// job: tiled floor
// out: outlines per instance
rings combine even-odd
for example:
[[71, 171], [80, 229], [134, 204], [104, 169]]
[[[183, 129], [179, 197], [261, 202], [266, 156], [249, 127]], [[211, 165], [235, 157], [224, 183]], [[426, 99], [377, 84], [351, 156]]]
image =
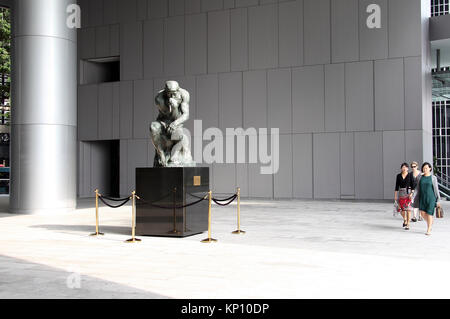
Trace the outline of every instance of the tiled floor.
[[[226, 207], [213, 206], [212, 236], [220, 241], [214, 244], [200, 244], [206, 233], [182, 239], [154, 237], [144, 237], [142, 243], [128, 245], [123, 241], [130, 237], [131, 211], [130, 205], [117, 210], [101, 207], [101, 230], [107, 234], [100, 239], [87, 236], [94, 230], [95, 216], [92, 200], [82, 200], [76, 212], [59, 215], [11, 215], [0, 212], [0, 298], [273, 298], [450, 298], [450, 224], [448, 218], [436, 222], [431, 238], [424, 235], [426, 228], [424, 222], [415, 223], [409, 232], [401, 229], [402, 218], [392, 216], [392, 205], [387, 203], [242, 200], [242, 227], [248, 234], [238, 236], [229, 233], [236, 229], [236, 204]], [[0, 198], [0, 211], [7, 212], [7, 198]], [[450, 203], [443, 206], [450, 212]]]

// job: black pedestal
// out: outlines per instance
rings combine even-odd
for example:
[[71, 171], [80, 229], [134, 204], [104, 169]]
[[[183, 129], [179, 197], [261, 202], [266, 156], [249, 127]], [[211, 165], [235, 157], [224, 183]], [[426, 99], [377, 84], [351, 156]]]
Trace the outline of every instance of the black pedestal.
[[[182, 168], [136, 168], [136, 194], [144, 200], [136, 202], [136, 234], [139, 235], [181, 237], [189, 236], [207, 231], [208, 227], [208, 201], [205, 200], [195, 205], [183, 208], [180, 207], [198, 200], [209, 192], [209, 168], [205, 167], [186, 167]], [[174, 209], [170, 207], [177, 207]]]

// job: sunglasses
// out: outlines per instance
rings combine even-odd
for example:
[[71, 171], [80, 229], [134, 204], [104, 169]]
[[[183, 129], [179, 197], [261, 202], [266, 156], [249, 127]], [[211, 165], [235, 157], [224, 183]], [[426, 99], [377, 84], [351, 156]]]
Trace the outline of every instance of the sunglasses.
[[417, 168], [417, 166], [411, 166], [411, 168]]

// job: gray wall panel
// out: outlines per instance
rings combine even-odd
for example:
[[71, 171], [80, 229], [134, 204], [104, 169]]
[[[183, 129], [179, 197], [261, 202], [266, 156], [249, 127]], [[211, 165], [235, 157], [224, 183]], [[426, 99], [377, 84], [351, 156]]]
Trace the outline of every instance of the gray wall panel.
[[246, 70], [248, 67], [248, 22], [247, 9], [245, 8], [230, 10], [231, 32], [231, 42], [230, 40], [231, 50], [230, 52], [231, 56], [230, 58], [231, 68], [232, 71], [237, 71]]
[[164, 63], [164, 20], [162, 19], [153, 20], [145, 21], [143, 27], [144, 38], [143, 39], [143, 56], [144, 74], [144, 78], [148, 79], [150, 78], [162, 76], [164, 73], [163, 67]]
[[248, 168], [248, 164], [236, 164], [236, 186], [241, 188], [241, 196], [245, 197], [249, 196], [249, 183]]
[[233, 73], [225, 73], [219, 74], [219, 126], [223, 131], [225, 135], [226, 128], [237, 128], [242, 127], [243, 123], [242, 116], [243, 112], [242, 99], [242, 72], [235, 72]]
[[160, 18], [167, 17], [168, 15], [168, 1], [166, 0], [148, 0], [148, 17], [149, 19], [156, 18]]
[[286, 133], [292, 133], [292, 104], [291, 95], [292, 97], [291, 88], [291, 73], [290, 69], [268, 70], [268, 124], [270, 128], [279, 128], [281, 134]]
[[331, 64], [329, 65], [325, 65], [325, 130], [329, 132], [338, 132], [346, 130], [346, 113], [345, 105], [346, 101], [345, 94], [345, 64]]
[[369, 29], [367, 26], [367, 20], [370, 14], [365, 11], [369, 5], [375, 2], [372, 0], [359, 0], [359, 23], [360, 59], [363, 60], [384, 59], [388, 57], [388, 13], [388, 0], [379, 0], [375, 3], [381, 7], [381, 28], [377, 28]]
[[405, 131], [387, 131], [383, 133], [383, 165], [384, 187], [384, 199], [393, 199], [394, 195], [396, 176], [400, 171], [400, 166], [405, 160]]
[[422, 31], [421, 20], [421, 0], [389, 0], [389, 55], [391, 58], [395, 57], [418, 56], [422, 54], [421, 39], [420, 35]]
[[243, 77], [244, 82], [243, 85], [243, 114], [244, 112], [243, 121], [244, 128], [248, 128], [253, 127], [257, 129], [267, 127], [267, 97], [265, 92], [267, 92], [267, 71], [251, 71], [249, 72], [244, 72]]
[[143, 75], [143, 66], [142, 45], [143, 47], [142, 38], [142, 22], [134, 22], [132, 23], [127, 23], [121, 24], [120, 48], [121, 58], [121, 80], [131, 80], [142, 79]]
[[[154, 83], [153, 96], [156, 97], [156, 96], [159, 92], [159, 91], [164, 89], [165, 85], [166, 78], [156, 78], [155, 80], [154, 78]], [[180, 85], [181, 87], [181, 84]]]
[[201, 3], [202, 9], [202, 11], [207, 11], [218, 10], [223, 9], [223, 0], [202, 0], [202, 5]]
[[341, 194], [340, 189], [340, 164], [339, 160], [340, 154], [340, 133], [329, 133], [325, 134], [313, 134], [313, 149], [314, 183], [314, 197], [318, 199], [330, 199], [339, 198]]
[[304, 57], [304, 64], [308, 65], [321, 64], [329, 64], [331, 59], [330, 46], [330, 0], [304, 0], [304, 50], [305, 48]]
[[236, 7], [235, 6], [235, 0], [224, 0], [224, 9], [228, 9]]
[[296, 1], [281, 3], [279, 6], [279, 67], [297, 66], [301, 66], [303, 63], [303, 0], [298, 0]]
[[341, 198], [355, 198], [355, 175], [354, 152], [354, 133], [342, 133], [340, 139], [340, 165], [341, 187]]
[[201, 12], [201, 0], [185, 0], [185, 13], [188, 14], [197, 13]]
[[135, 22], [137, 19], [137, 0], [118, 0], [118, 18], [120, 23]]
[[[104, 5], [104, 23], [107, 24], [114, 24], [119, 22], [117, 8], [118, 10], [118, 3], [117, 5], [118, 0], [107, 0], [107, 5]], [[84, 13], [81, 15], [84, 16]], [[82, 26], [84, 27], [83, 23]]]
[[82, 193], [83, 191], [83, 181], [82, 183], [83, 177], [83, 164], [84, 166], [83, 159], [83, 149], [82, 142], [77, 141], [77, 190], [77, 197], [83, 197]]
[[279, 161], [279, 171], [273, 175], [274, 181], [274, 198], [293, 198], [293, 164], [292, 135], [288, 135], [280, 135], [279, 138], [280, 156]]
[[120, 192], [121, 196], [130, 194], [130, 190], [128, 186], [128, 140], [120, 140], [120, 170], [119, 174]]
[[128, 181], [128, 186], [129, 192], [135, 190], [135, 176], [136, 176], [135, 172], [137, 167], [147, 167], [148, 159], [148, 140], [144, 139], [137, 139], [139, 140], [134, 139], [128, 141], [128, 162], [127, 160], [128, 167], [128, 171], [127, 175]]
[[258, 5], [258, 1], [260, 0], [235, 0], [235, 6], [238, 7], [245, 7]]
[[133, 81], [125, 81], [120, 83], [120, 126], [119, 124], [120, 130], [120, 139], [127, 139], [132, 138], [133, 128]]
[[164, 53], [164, 72], [166, 76], [177, 76], [184, 75], [185, 63], [184, 64], [185, 51], [184, 40], [185, 42], [184, 31], [184, 16], [178, 16], [174, 17], [171, 17], [165, 20], [165, 30]]
[[419, 163], [419, 169], [424, 161], [422, 143], [423, 135], [422, 131], [405, 131], [405, 156], [408, 163], [415, 161]]
[[82, 28], [80, 31], [80, 42], [79, 46], [80, 58], [83, 59], [94, 58], [96, 54], [95, 50], [96, 48], [96, 28]]
[[111, 85], [113, 85], [113, 94], [112, 109], [113, 133], [112, 131], [113, 137], [113, 139], [120, 139], [120, 82], [115, 82]]
[[355, 181], [356, 199], [384, 199], [383, 174], [383, 149], [382, 145], [383, 135], [381, 132], [373, 132], [371, 133], [359, 132], [355, 134]]
[[405, 58], [404, 63], [404, 67], [405, 75], [404, 79], [405, 83], [405, 130], [417, 130], [422, 128], [422, 66], [420, 57], [413, 57], [411, 58]]
[[217, 193], [223, 193], [223, 195], [217, 195], [217, 197], [222, 198], [228, 197], [224, 193], [234, 193], [236, 190], [236, 164], [213, 164], [213, 176], [214, 184], [212, 190]]
[[405, 108], [404, 97], [404, 82], [403, 59], [395, 59], [391, 60], [387, 60], [375, 61], [375, 120], [376, 130], [395, 130], [404, 129], [404, 112]]
[[313, 151], [312, 142], [312, 134], [293, 134], [293, 163], [296, 165], [293, 165], [293, 197], [300, 199], [309, 199], [313, 198], [313, 160], [312, 155]]
[[249, 63], [250, 69], [256, 69], [276, 67], [278, 66], [278, 24], [277, 5], [265, 5], [267, 6], [250, 7], [248, 12], [249, 26]]
[[248, 164], [249, 174], [249, 196], [255, 198], [273, 198], [273, 175], [266, 175], [260, 174], [260, 164]]
[[108, 26], [99, 26], [101, 27], [96, 27], [96, 38], [95, 45], [96, 57], [105, 57], [110, 56], [110, 27]]
[[209, 12], [208, 17], [208, 73], [229, 72], [230, 70], [230, 10], [223, 11]]
[[331, 0], [331, 19], [332, 59], [333, 63], [359, 61], [359, 33], [358, 0]]
[[311, 66], [294, 69], [292, 74], [293, 118], [293, 131], [296, 133], [323, 132], [324, 130], [324, 67], [322, 66]]
[[91, 188], [91, 159], [90, 144], [86, 142], [80, 142], [80, 151], [79, 155], [80, 161], [80, 166], [79, 176], [80, 178], [78, 182], [79, 184], [79, 197], [88, 197], [92, 194], [88, 194], [92, 191]]
[[98, 95], [98, 112], [99, 116], [98, 121], [98, 138], [101, 140], [108, 140], [113, 138], [113, 83], [101, 83], [98, 88], [99, 92]]
[[80, 141], [87, 140], [96, 140], [98, 136], [97, 128], [98, 128], [98, 85], [86, 85], [84, 86], [79, 86], [78, 91], [78, 137]]
[[133, 138], [137, 139], [142, 138], [150, 138], [149, 127], [151, 122], [153, 122], [156, 118], [155, 111], [157, 110], [154, 106], [154, 97], [152, 93], [153, 85], [153, 80], [142, 80], [140, 81], [134, 81], [134, 88], [133, 129]]
[[197, 93], [196, 118], [203, 120], [203, 131], [211, 127], [218, 127], [218, 99], [218, 75], [205, 75], [203, 76], [197, 76]]
[[89, 25], [92, 26], [99, 26], [103, 24], [104, 22], [104, 17], [103, 0], [89, 0]]
[[346, 126], [347, 131], [370, 131], [374, 129], [374, 92], [373, 88], [374, 82], [373, 77], [373, 62], [362, 62], [358, 63], [352, 63], [346, 64], [345, 72], [346, 98]]
[[109, 54], [112, 56], [119, 56], [120, 54], [120, 25], [118, 24], [116, 25], [111, 25], [110, 28], [110, 50]]
[[147, 19], [148, 9], [148, 0], [137, 0], [137, 19], [140, 20], [145, 20]]
[[185, 0], [168, 0], [168, 4], [169, 16], [179, 15], [183, 15], [185, 12]]
[[186, 35], [185, 42], [185, 70], [187, 75], [196, 74], [203, 74], [207, 73], [207, 19], [206, 14], [198, 14], [194, 15], [186, 15], [185, 20]]

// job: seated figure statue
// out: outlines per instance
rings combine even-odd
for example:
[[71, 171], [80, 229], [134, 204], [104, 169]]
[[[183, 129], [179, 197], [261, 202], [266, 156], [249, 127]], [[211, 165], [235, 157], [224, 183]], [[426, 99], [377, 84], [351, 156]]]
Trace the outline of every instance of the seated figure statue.
[[154, 167], [184, 167], [195, 166], [195, 162], [192, 159], [188, 137], [183, 133], [183, 123], [189, 119], [189, 92], [179, 87], [178, 81], [167, 81], [163, 90], [159, 91], [155, 98], [155, 102], [159, 112], [158, 116], [155, 122], [151, 123], [150, 128], [151, 136], [155, 150]]

